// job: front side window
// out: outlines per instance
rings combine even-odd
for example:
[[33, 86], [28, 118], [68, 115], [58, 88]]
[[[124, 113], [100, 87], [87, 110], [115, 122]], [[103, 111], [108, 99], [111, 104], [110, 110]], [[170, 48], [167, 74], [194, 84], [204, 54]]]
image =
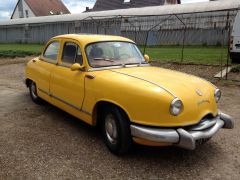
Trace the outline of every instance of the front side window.
[[60, 46], [60, 43], [58, 42], [52, 42], [51, 45], [50, 43], [44, 53], [43, 57], [48, 59], [56, 61], [57, 59], [58, 54]]
[[81, 66], [83, 62], [82, 58], [82, 55], [80, 47], [76, 44], [71, 42], [66, 42], [64, 45], [62, 57], [62, 63], [66, 64], [70, 64], [79, 63]]
[[115, 41], [117, 42], [99, 42], [92, 44], [88, 45], [86, 49], [86, 52], [90, 66], [95, 68], [99, 67], [116, 66], [123, 65], [138, 64], [145, 63], [145, 61], [141, 53], [135, 44], [127, 42], [119, 42]]

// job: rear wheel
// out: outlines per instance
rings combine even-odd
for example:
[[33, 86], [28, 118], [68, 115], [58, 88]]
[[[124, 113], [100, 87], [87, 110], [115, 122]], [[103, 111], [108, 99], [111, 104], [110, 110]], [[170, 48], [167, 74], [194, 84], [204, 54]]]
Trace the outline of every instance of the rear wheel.
[[31, 81], [29, 83], [29, 90], [30, 96], [33, 102], [37, 104], [42, 104], [43, 102], [41, 98], [39, 97], [38, 96], [37, 91], [37, 87], [35, 82]]
[[132, 139], [130, 131], [130, 124], [128, 119], [126, 115], [121, 110], [116, 107], [109, 107], [104, 110], [102, 117], [102, 131], [105, 142], [109, 150], [113, 153], [117, 155], [120, 155], [125, 153], [129, 151], [130, 148], [132, 143]]

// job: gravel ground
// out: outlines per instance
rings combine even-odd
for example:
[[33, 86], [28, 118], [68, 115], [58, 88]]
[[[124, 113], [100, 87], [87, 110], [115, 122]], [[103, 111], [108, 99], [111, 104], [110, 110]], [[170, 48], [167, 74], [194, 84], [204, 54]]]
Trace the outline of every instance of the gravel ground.
[[[218, 83], [223, 92], [223, 96], [220, 107], [223, 111], [232, 115], [235, 120], [235, 130], [223, 130], [210, 141], [193, 152], [172, 147], [168, 148], [153, 148], [141, 146], [136, 146], [132, 152], [122, 157], [117, 157], [109, 153], [102, 140], [98, 131], [60, 110], [50, 105], [40, 106], [34, 104], [29, 98], [28, 91], [22, 83], [25, 64], [25, 59], [6, 60], [2, 59], [0, 62], [0, 160], [0, 179], [194, 179], [240, 179], [240, 120], [239, 116], [240, 110], [240, 87], [236, 85], [229, 85]], [[199, 66], [190, 67], [180, 66], [180, 70], [198, 75], [204, 74], [206, 77], [206, 68]], [[168, 68], [176, 69], [176, 67], [168, 65]], [[208, 71], [214, 71], [218, 71], [208, 67]]]

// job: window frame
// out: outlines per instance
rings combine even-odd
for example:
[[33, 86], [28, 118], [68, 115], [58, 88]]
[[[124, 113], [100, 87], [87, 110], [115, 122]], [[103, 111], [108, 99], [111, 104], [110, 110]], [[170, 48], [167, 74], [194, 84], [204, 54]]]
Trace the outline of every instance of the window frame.
[[[39, 58], [45, 62], [53, 64], [58, 64], [60, 51], [61, 51], [61, 41], [59, 40], [54, 39], [54, 40], [49, 41], [45, 47], [43, 53], [42, 51], [41, 58]], [[46, 58], [44, 55], [46, 51], [51, 44], [56, 43], [56, 42], [59, 43], [59, 47], [57, 55], [56, 60], [50, 59], [51, 58]]]
[[[66, 39], [62, 41], [62, 49], [60, 57], [60, 63], [59, 61], [58, 65], [69, 68], [75, 63], [79, 63], [81, 65], [85, 64], [84, 63], [83, 56], [83, 52], [81, 47], [77, 41], [74, 41], [70, 39]], [[64, 50], [65, 44], [68, 44], [66, 43], [71, 43], [76, 45], [77, 46], [77, 50], [75, 56], [74, 62], [72, 64], [68, 63], [62, 61], [63, 57]], [[76, 58], [77, 56], [78, 50], [80, 50], [82, 57], [82, 63], [76, 62]]]
[[25, 10], [26, 18], [29, 18], [29, 11], [27, 10]]
[[89, 43], [85, 46], [84, 52], [86, 56], [86, 61], [88, 65], [90, 68], [91, 69], [100, 69], [112, 67], [119, 67], [116, 65], [110, 66], [94, 67], [92, 66], [89, 60], [88, 54], [87, 51], [88, 46], [98, 43], [109, 42], [119, 42], [128, 43], [132, 44], [136, 46], [140, 54], [143, 56], [143, 55], [141, 51], [138, 47], [136, 43], [134, 42], [129, 41], [117, 40], [110, 40], [106, 41], [97, 41]]

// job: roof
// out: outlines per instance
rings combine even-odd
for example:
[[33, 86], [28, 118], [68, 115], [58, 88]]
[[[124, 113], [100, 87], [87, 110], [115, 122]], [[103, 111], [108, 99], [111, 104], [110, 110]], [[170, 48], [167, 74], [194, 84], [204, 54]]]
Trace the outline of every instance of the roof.
[[[24, 0], [29, 7], [35, 15], [36, 16], [49, 16], [51, 11], [55, 14], [70, 14], [70, 12], [67, 8], [63, 3], [61, 0]], [[15, 8], [13, 12], [14, 13], [17, 6], [20, 0], [18, 0], [18, 1]]]
[[159, 15], [182, 14], [193, 13], [210, 12], [228, 10], [235, 10], [239, 9], [240, 5], [240, 0], [229, 0], [225, 1], [216, 1], [196, 3], [185, 4], [177, 5], [173, 5], [157, 6], [140, 8], [136, 8], [117, 10], [106, 11], [94, 12], [74, 14], [63, 15], [43, 17], [26, 18], [16, 19], [5, 21], [0, 22], [0, 26], [3, 25], [7, 25], [28, 24], [44, 23], [59, 22], [67, 22], [78, 21], [83, 20], [89, 17], [95, 17], [93, 18], [103, 19], [107, 17], [115, 17], [120, 15], [123, 16], [154, 16]]
[[166, 0], [131, 0], [130, 2], [126, 3], [124, 3], [124, 0], [110, 0], [112, 1], [106, 0], [97, 0], [92, 10], [93, 11], [98, 11], [109, 10], [120, 9], [135, 8], [140, 7], [155, 6], [164, 5], [165, 1]]
[[122, 37], [118, 36], [106, 35], [90, 34], [64, 34], [66, 35], [61, 35], [53, 37], [52, 39], [59, 38], [67, 38], [76, 40], [80, 42], [84, 46], [90, 43], [92, 43], [102, 41], [122, 41], [133, 42], [132, 40]]

